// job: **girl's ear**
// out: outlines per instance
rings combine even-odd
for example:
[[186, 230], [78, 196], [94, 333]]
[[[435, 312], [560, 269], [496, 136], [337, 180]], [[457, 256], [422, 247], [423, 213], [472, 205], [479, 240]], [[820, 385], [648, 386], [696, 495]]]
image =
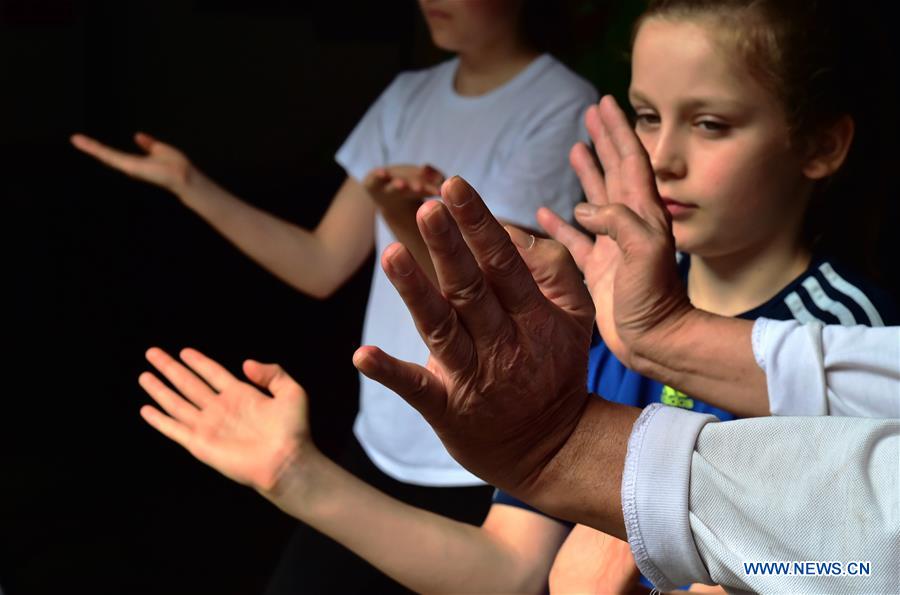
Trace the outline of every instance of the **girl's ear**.
[[843, 165], [852, 142], [855, 130], [855, 124], [853, 118], [849, 115], [843, 115], [821, 132], [814, 136], [810, 148], [810, 153], [803, 166], [803, 173], [809, 180], [817, 180], [825, 178], [833, 174]]

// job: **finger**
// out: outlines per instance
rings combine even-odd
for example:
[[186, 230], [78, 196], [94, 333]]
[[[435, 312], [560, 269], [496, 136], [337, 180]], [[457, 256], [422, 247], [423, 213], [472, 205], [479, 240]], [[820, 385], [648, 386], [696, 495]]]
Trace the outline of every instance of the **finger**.
[[[602, 98], [598, 107], [597, 113], [603, 128], [608, 134], [619, 157], [623, 159], [632, 155], [639, 155], [646, 158], [647, 154], [626, 116], [617, 103], [613, 96], [607, 95]], [[647, 158], [647, 171], [651, 171], [649, 162]]]
[[542, 207], [537, 211], [537, 219], [542, 228], [555, 240], [563, 245], [568, 250], [577, 266], [583, 271], [594, 245], [593, 240], [570, 225], [555, 213], [549, 209]]
[[375, 169], [367, 175], [363, 181], [363, 186], [369, 191], [378, 191], [384, 188], [389, 182], [391, 178], [387, 171], [382, 168]]
[[235, 376], [234, 376], [225, 368], [215, 361], [194, 349], [186, 348], [180, 352], [181, 359], [195, 372], [204, 380], [217, 391], [222, 391], [229, 385], [239, 381]]
[[425, 164], [422, 169], [422, 177], [430, 183], [439, 187], [443, 182], [445, 178], [444, 174], [441, 171], [429, 164]]
[[[483, 275], [473, 275], [471, 271], [465, 271], [469, 276], [463, 277], [462, 283], [471, 283], [473, 288], [478, 288], [478, 278], [487, 279], [491, 291], [485, 291], [483, 300], [484, 316], [498, 317], [496, 302], [502, 305], [501, 310], [515, 316], [537, 309], [546, 303], [509, 236], [493, 216], [473, 188], [462, 178], [455, 176], [442, 185], [443, 199], [480, 268], [484, 271]], [[448, 269], [455, 265], [451, 261], [446, 264]], [[457, 250], [468, 254], [470, 250], [460, 250], [457, 245]]]
[[143, 132], [135, 132], [134, 139], [135, 143], [145, 151], [152, 154], [153, 146], [159, 142], [155, 138], [148, 134]]
[[602, 166], [605, 186], [605, 194], [608, 202], [620, 200], [621, 183], [620, 176], [621, 159], [616, 147], [611, 138], [600, 115], [599, 106], [603, 104], [602, 98], [601, 103], [588, 109], [585, 119], [590, 135], [594, 143], [596, 154]]
[[111, 148], [89, 137], [79, 134], [74, 134], [70, 139], [73, 145], [83, 152], [97, 159], [106, 165], [130, 175], [134, 175], [139, 165], [142, 158], [120, 151]]
[[189, 450], [192, 439], [192, 433], [188, 427], [174, 419], [165, 415], [154, 407], [145, 404], [140, 410], [140, 414], [146, 422], [165, 436]]
[[596, 204], [608, 204], [604, 178], [598, 167], [593, 156], [587, 146], [582, 143], [578, 143], [573, 146], [569, 156], [570, 164], [577, 176], [589, 202]]
[[154, 375], [148, 372], [143, 372], [138, 379], [140, 385], [148, 394], [168, 415], [189, 427], [193, 427], [196, 421], [199, 410], [188, 401], [168, 387]]
[[215, 395], [211, 388], [186, 367], [159, 348], [150, 348], [146, 353], [147, 360], [168, 380], [177, 388], [179, 392], [199, 408], [203, 409]]
[[436, 176], [442, 176], [441, 172], [437, 168], [430, 164], [426, 163], [421, 166], [421, 176], [428, 178], [432, 178]]
[[[476, 345], [486, 345], [495, 343], [498, 337], [503, 338], [513, 331], [509, 315], [500, 304], [487, 278], [489, 273], [483, 272], [463, 238], [458, 228], [442, 203], [438, 201], [428, 201], [417, 210], [417, 224], [431, 256], [440, 290], [456, 312]], [[497, 225], [511, 251], [515, 251], [505, 232]], [[515, 257], [521, 265], [521, 260], [516, 252]]]
[[357, 369], [367, 377], [378, 382], [401, 396], [413, 407], [420, 412], [429, 423], [438, 422], [447, 405], [447, 392], [441, 381], [433, 374], [422, 366], [403, 361], [386, 354], [377, 347], [362, 346], [353, 354], [353, 362]]
[[243, 365], [244, 372], [248, 378], [257, 385], [264, 388], [277, 397], [290, 396], [303, 396], [305, 392], [300, 385], [277, 364], [265, 364], [252, 360], [246, 360]]
[[618, 174], [622, 192], [619, 199], [641, 214], [659, 210], [661, 205], [656, 188], [655, 179], [648, 155], [625, 115], [610, 95], [601, 100], [599, 111], [600, 118], [613, 146], [620, 159]]
[[460, 321], [455, 311], [423, 272], [407, 249], [400, 244], [396, 243], [386, 247], [381, 260], [382, 266], [389, 279], [397, 290], [411, 314], [419, 333], [429, 350], [448, 370], [465, 370], [474, 363], [474, 347], [472, 339]]
[[537, 238], [511, 226], [506, 228], [543, 295], [558, 307], [588, 323], [593, 320], [594, 312], [593, 302], [585, 286], [583, 277], [565, 246], [557, 241]]

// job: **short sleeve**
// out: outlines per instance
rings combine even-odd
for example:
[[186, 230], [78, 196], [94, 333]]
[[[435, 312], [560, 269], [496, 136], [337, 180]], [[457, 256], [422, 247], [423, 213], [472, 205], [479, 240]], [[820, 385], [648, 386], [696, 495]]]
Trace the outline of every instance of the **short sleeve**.
[[582, 199], [582, 191], [576, 175], [569, 165], [568, 156], [573, 145], [577, 142], [586, 142], [588, 137], [583, 125], [583, 114], [596, 97], [590, 93], [582, 93], [556, 108], [538, 123], [534, 123], [489, 182], [479, 189], [497, 219], [538, 230], [535, 213], [541, 205], [549, 208], [568, 221], [572, 220], [574, 205]]
[[343, 167], [347, 175], [361, 182], [372, 169], [384, 165], [388, 160], [389, 137], [396, 133], [396, 124], [398, 99], [403, 85], [403, 73], [389, 85], [369, 108], [339, 149], [335, 156], [337, 163]]

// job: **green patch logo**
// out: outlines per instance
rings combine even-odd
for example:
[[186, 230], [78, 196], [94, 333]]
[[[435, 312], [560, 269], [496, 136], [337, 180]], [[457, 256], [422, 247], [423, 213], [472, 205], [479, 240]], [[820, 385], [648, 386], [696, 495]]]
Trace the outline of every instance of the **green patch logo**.
[[694, 405], [692, 398], [680, 391], [668, 386], [664, 386], [661, 395], [661, 402], [666, 405], [688, 409], [693, 409]]

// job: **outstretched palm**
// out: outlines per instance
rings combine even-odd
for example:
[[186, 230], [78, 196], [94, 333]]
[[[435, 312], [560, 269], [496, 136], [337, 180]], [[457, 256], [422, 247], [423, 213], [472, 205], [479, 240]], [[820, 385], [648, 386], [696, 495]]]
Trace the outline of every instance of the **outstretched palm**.
[[133, 154], [114, 149], [82, 134], [76, 134], [71, 137], [71, 142], [75, 147], [109, 166], [135, 178], [155, 184], [174, 192], [187, 183], [194, 170], [188, 158], [177, 148], [159, 141], [149, 135], [140, 132], [135, 134], [134, 141], [146, 154]]
[[185, 349], [180, 353], [185, 366], [160, 349], [153, 348], [147, 351], [147, 359], [179, 392], [171, 389], [151, 373], [146, 372], [138, 378], [141, 385], [168, 415], [151, 406], [143, 406], [141, 416], [157, 430], [184, 447], [194, 456], [231, 479], [264, 492], [275, 490], [285, 468], [313, 448], [309, 433], [305, 391], [277, 365], [245, 361], [244, 372], [253, 383], [266, 388], [272, 393], [271, 397], [249, 384], [238, 379], [217, 363], [195, 350]]
[[607, 96], [599, 105], [588, 110], [585, 120], [604, 170], [601, 174], [586, 145], [580, 144], [573, 147], [570, 158], [590, 204], [604, 209], [605, 221], [627, 220], [629, 225], [611, 227], [599, 224], [590, 217], [576, 216], [581, 224], [598, 235], [593, 239], [583, 235], [547, 209], [542, 209], [538, 216], [539, 222], [556, 239], [566, 245], [585, 277], [596, 308], [597, 323], [606, 344], [619, 358], [628, 364], [634, 339], [651, 332], [676, 309], [683, 309], [688, 303], [674, 266], [674, 240], [668, 215], [659, 198], [649, 157], [613, 99]]

